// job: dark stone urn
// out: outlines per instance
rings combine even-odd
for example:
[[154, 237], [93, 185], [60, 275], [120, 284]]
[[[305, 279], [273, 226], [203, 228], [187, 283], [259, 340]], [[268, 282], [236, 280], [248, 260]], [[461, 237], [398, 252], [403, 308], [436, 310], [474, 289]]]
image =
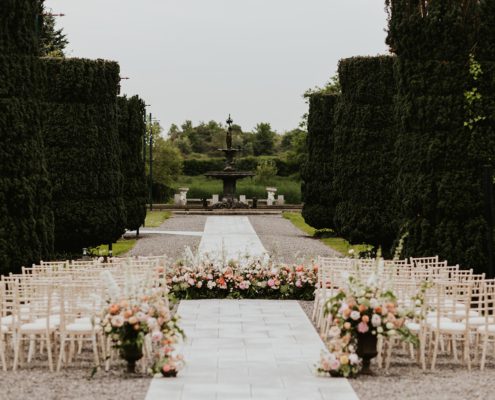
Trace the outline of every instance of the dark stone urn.
[[123, 359], [127, 361], [127, 373], [136, 373], [136, 362], [140, 360], [143, 356], [143, 352], [142, 345], [135, 342], [131, 343], [124, 344], [120, 346], [120, 354]]
[[362, 365], [361, 374], [367, 375], [371, 375], [373, 374], [370, 368], [370, 363], [372, 358], [376, 357], [378, 353], [377, 350], [377, 336], [372, 334], [371, 331], [364, 333], [358, 333], [357, 338], [357, 354], [362, 360]]

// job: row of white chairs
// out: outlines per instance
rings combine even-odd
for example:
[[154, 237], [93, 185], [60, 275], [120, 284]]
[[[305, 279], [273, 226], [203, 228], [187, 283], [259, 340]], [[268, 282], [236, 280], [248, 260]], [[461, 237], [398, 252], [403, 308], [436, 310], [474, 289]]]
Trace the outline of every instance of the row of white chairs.
[[[82, 350], [86, 343], [91, 344], [94, 365], [98, 366], [105, 360], [105, 369], [109, 368], [111, 349], [110, 342], [103, 333], [100, 324], [101, 312], [113, 295], [108, 284], [102, 277], [102, 273], [110, 274], [112, 280], [121, 291], [130, 291], [166, 285], [164, 268], [156, 268], [165, 265], [165, 257], [140, 258], [114, 259], [106, 263], [94, 261], [52, 262], [42, 262], [29, 268], [23, 268], [21, 274], [12, 274], [0, 277], [0, 360], [3, 370], [7, 370], [11, 362], [14, 371], [20, 366], [29, 364], [38, 353], [46, 356], [50, 370], [60, 370], [62, 365], [70, 363]], [[54, 355], [58, 350], [58, 357], [55, 363]]]
[[[386, 260], [379, 265], [376, 260], [362, 260], [335, 258], [319, 258], [318, 281], [313, 312], [313, 319], [324, 337], [328, 338], [330, 324], [324, 313], [324, 307], [327, 300], [338, 292], [340, 288], [345, 287], [349, 276], [356, 276], [366, 282], [371, 277], [386, 289], [392, 289], [397, 295], [400, 306], [415, 310], [416, 317], [408, 323], [409, 329], [418, 335], [420, 345], [415, 352], [411, 345], [410, 350], [424, 370], [429, 362], [431, 370], [436, 368], [439, 353], [451, 354], [455, 360], [459, 358], [459, 346], [462, 353], [461, 361], [470, 369], [473, 360], [477, 360], [481, 352], [480, 368], [485, 369], [489, 346], [495, 340], [495, 280], [486, 279], [484, 274], [474, 274], [472, 270], [464, 270], [457, 266], [451, 266], [437, 257], [412, 258], [408, 260]], [[381, 347], [385, 352], [377, 361], [385, 360], [385, 366], [388, 367], [393, 346], [399, 341], [395, 338], [380, 341]]]

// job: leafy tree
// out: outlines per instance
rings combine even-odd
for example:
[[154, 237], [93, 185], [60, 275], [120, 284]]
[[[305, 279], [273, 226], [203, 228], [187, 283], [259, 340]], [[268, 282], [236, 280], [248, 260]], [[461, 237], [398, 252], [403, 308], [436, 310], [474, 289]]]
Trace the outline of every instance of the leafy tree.
[[276, 133], [272, 131], [270, 123], [259, 123], [255, 128], [254, 134], [253, 147], [253, 152], [255, 156], [262, 155], [270, 155], [274, 154], [275, 150], [275, 141]]
[[256, 172], [255, 181], [262, 184], [270, 184], [273, 179], [277, 174], [278, 170], [276, 164], [274, 160], [261, 160], [256, 168]]
[[63, 32], [63, 28], [57, 29], [55, 17], [51, 15], [51, 9], [45, 9], [43, 6], [43, 21], [40, 38], [40, 56], [59, 57], [64, 57], [65, 55], [64, 51], [68, 43], [68, 40], [66, 36]]
[[160, 136], [155, 139], [153, 150], [153, 181], [169, 187], [175, 182], [182, 173], [183, 167], [183, 159], [180, 150], [175, 146], [171, 140], [167, 140]]

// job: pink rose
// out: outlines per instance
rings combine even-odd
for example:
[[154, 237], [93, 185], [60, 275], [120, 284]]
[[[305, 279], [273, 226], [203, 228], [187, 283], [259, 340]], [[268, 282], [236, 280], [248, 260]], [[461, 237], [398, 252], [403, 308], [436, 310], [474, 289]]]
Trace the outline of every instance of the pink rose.
[[269, 287], [273, 287], [275, 284], [275, 283], [274, 279], [269, 279], [267, 283]]
[[168, 372], [169, 372], [171, 368], [169, 364], [165, 364], [162, 368], [163, 372], [167, 373]]
[[298, 286], [299, 288], [302, 287], [302, 283], [301, 280], [297, 280], [295, 284], [297, 288]]
[[369, 327], [368, 324], [362, 321], [358, 324], [357, 329], [359, 333], [365, 333], [369, 331]]

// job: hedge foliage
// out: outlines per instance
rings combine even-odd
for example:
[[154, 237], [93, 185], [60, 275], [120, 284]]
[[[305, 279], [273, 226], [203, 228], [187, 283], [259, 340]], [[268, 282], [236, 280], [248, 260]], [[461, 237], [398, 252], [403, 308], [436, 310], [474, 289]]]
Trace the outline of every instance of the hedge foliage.
[[130, 98], [124, 97], [118, 97], [118, 118], [119, 134], [121, 154], [121, 163], [123, 178], [123, 193], [126, 210], [126, 228], [132, 230], [136, 230], [144, 223], [146, 215], [146, 205], [148, 194], [143, 156], [143, 137], [145, 133], [146, 126], [144, 121], [145, 115], [145, 102], [136, 95]]
[[[464, 2], [467, 7], [461, 8], [461, 2], [442, 0], [427, 3], [427, 13], [411, 6], [408, 0], [392, 0], [393, 9], [388, 40], [398, 56], [396, 65], [397, 93], [396, 113], [398, 124], [398, 137], [396, 145], [397, 186], [402, 232], [408, 232], [404, 245], [404, 256], [428, 256], [437, 254], [451, 263], [474, 268], [479, 272], [487, 270], [487, 231], [489, 227], [486, 221], [482, 185], [483, 165], [492, 163], [491, 158], [495, 150], [493, 129], [487, 126], [487, 120], [470, 128], [465, 126], [468, 108], [465, 93], [480, 84], [469, 73], [469, 54], [475, 50], [477, 2]], [[484, 78], [493, 81], [493, 74], [489, 72]], [[478, 54], [485, 54], [478, 48]], [[486, 21], [481, 20], [481, 27]]]
[[391, 201], [395, 176], [393, 165], [393, 149], [395, 134], [393, 119], [393, 100], [395, 92], [393, 70], [394, 57], [389, 56], [357, 57], [340, 60], [338, 71], [342, 92], [335, 109], [334, 128], [333, 166], [334, 170], [333, 188], [336, 198], [334, 217], [334, 227], [337, 234], [352, 243], [367, 243], [376, 247], [381, 246], [385, 254], [389, 251], [396, 236], [395, 219]]
[[117, 97], [119, 89], [119, 67], [118, 63], [99, 60], [95, 61], [82, 59], [49, 59], [43, 59], [44, 67], [48, 78], [44, 90], [44, 111], [45, 117], [43, 129], [49, 171], [53, 187], [53, 199], [55, 218], [55, 246], [58, 251], [81, 251], [81, 248], [114, 242], [124, 231], [126, 223], [126, 215], [124, 203], [118, 128], [117, 121]]
[[337, 101], [339, 96], [318, 93], [311, 96], [309, 106], [307, 143], [309, 156], [301, 171], [302, 179], [302, 199], [304, 203], [302, 214], [306, 222], [317, 229], [334, 227], [334, 216], [336, 199], [333, 184], [334, 172], [333, 167], [334, 125], [333, 118]]
[[49, 259], [53, 250], [53, 215], [51, 211], [51, 189], [46, 167], [41, 129], [41, 115], [38, 95], [41, 78], [40, 66], [37, 57], [37, 37], [34, 22], [38, 15], [39, 3], [34, 1], [4, 0], [0, 7], [0, 273], [18, 272], [21, 266], [37, 262], [41, 259]]
[[2, 0], [0, 10], [0, 54], [12, 56], [17, 55], [37, 55], [39, 50], [39, 34], [42, 24], [41, 14], [43, 0]]

